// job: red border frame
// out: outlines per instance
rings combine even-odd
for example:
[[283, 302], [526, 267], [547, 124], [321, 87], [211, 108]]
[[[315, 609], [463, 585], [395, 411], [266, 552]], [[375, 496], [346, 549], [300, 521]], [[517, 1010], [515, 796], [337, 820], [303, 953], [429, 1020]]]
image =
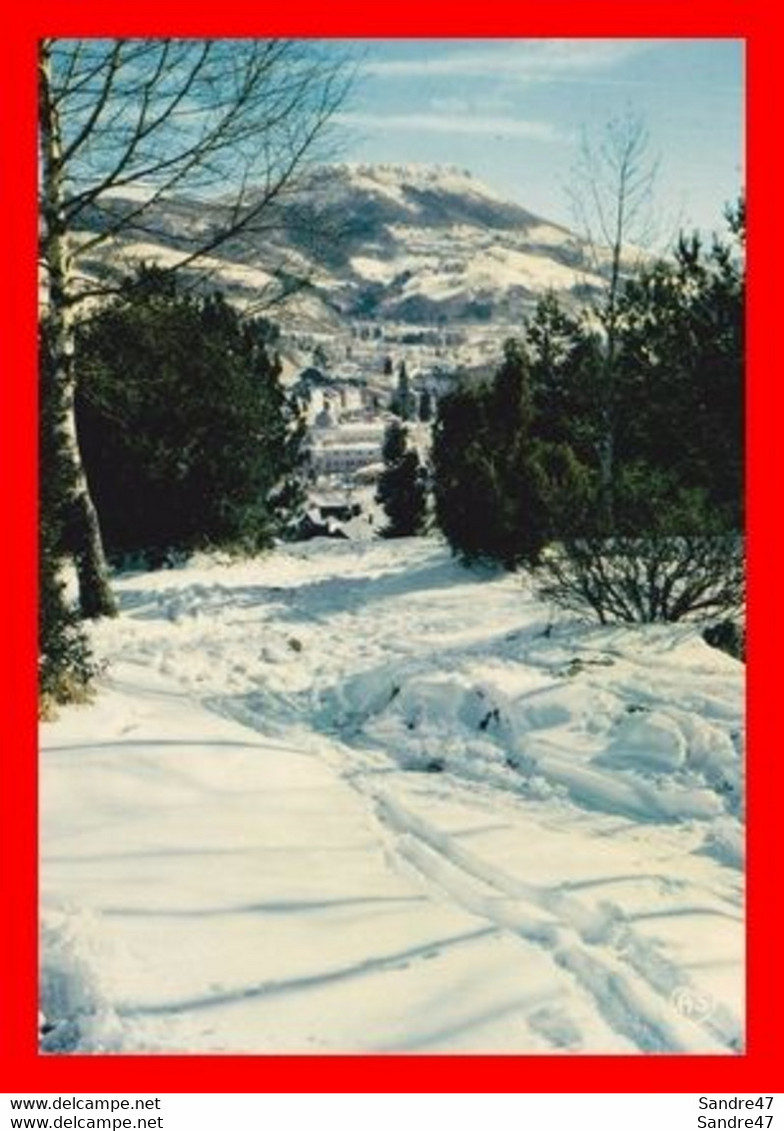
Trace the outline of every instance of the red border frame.
[[[542, 1092], [775, 1091], [782, 1079], [774, 1064], [784, 1002], [775, 921], [778, 885], [774, 835], [781, 794], [780, 754], [772, 747], [768, 696], [782, 637], [772, 536], [773, 451], [780, 420], [781, 383], [769, 372], [782, 259], [780, 248], [781, 143], [776, 141], [775, 99], [780, 91], [779, 43], [771, 7], [762, 0], [541, 0], [527, 8], [511, 0], [462, 13], [447, 6], [400, 0], [393, 6], [335, 0], [317, 13], [303, 5], [266, 12], [250, 0], [191, 6], [179, 0], [139, 0], [127, 5], [84, 0], [41, 0], [27, 9], [20, 0], [11, 20], [7, 11], [0, 122], [0, 214], [5, 220], [6, 260], [0, 278], [2, 373], [0, 384], [0, 491], [8, 539], [1, 559], [6, 578], [2, 745], [4, 784], [0, 797], [3, 893], [10, 911], [0, 933], [0, 1081], [9, 1092]], [[750, 302], [749, 371], [749, 553], [751, 566], [749, 731], [751, 759], [749, 814], [749, 1017], [747, 1053], [740, 1056], [287, 1056], [38, 1056], [36, 1049], [36, 815], [35, 478], [36, 394], [35, 363], [36, 107], [35, 42], [40, 35], [137, 35], [248, 36], [274, 33], [296, 36], [371, 37], [375, 36], [740, 38], [747, 40], [750, 172], [749, 213]]]

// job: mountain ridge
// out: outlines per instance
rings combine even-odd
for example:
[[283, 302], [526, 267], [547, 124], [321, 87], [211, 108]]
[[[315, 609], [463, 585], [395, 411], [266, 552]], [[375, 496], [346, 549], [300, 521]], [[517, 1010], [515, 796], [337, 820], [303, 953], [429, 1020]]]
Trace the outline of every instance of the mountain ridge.
[[[359, 320], [438, 325], [520, 321], [546, 291], [553, 291], [569, 306], [604, 286], [601, 276], [585, 267], [586, 247], [570, 230], [507, 200], [458, 166], [343, 163], [313, 167], [289, 196], [275, 200], [260, 214], [260, 221], [221, 247], [211, 261], [213, 282], [240, 304], [251, 304], [267, 288], [271, 295], [283, 280], [308, 279], [307, 292], [292, 305], [328, 326]], [[203, 201], [178, 195], [152, 203], [142, 226], [131, 225], [114, 248], [118, 256], [99, 255], [94, 266], [117, 270], [132, 260], [171, 262], [220, 223], [230, 206], [228, 197]], [[86, 217], [85, 230], [94, 232], [138, 208], [138, 198], [117, 192]]]

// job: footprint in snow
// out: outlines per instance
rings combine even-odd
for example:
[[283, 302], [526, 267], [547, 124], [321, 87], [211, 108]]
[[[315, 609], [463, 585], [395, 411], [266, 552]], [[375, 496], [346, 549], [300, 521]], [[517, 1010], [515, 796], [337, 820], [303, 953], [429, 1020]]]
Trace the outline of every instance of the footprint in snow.
[[582, 1035], [579, 1029], [572, 1019], [561, 1009], [549, 1006], [545, 1006], [536, 1010], [528, 1016], [527, 1021], [529, 1028], [544, 1038], [554, 1047], [574, 1049], [582, 1046]]

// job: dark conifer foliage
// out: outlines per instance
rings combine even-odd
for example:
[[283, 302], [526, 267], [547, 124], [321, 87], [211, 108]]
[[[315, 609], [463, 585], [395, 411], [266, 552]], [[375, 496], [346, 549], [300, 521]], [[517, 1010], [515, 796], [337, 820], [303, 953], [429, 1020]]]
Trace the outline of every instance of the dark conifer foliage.
[[618, 457], [624, 462], [640, 460], [673, 473], [684, 486], [701, 489], [731, 527], [741, 528], [743, 512], [744, 421], [744, 323], [745, 289], [742, 265], [729, 244], [718, 240], [707, 251], [697, 236], [680, 240], [673, 263], [660, 263], [646, 270], [626, 287], [621, 309], [623, 321], [622, 350], [619, 360], [619, 406]]
[[581, 461], [589, 465], [598, 465], [598, 452], [600, 447], [599, 392], [598, 386], [602, 375], [601, 346], [596, 330], [587, 326], [582, 316], [567, 312], [550, 292], [540, 300], [523, 333], [524, 346], [529, 358], [531, 394], [533, 402], [536, 437], [548, 443], [567, 444]]
[[[594, 318], [566, 313], [551, 295], [542, 300], [520, 339], [507, 343], [504, 362], [491, 384], [465, 386], [441, 401], [434, 431], [434, 487], [437, 521], [453, 550], [466, 560], [489, 558], [511, 569], [522, 563], [542, 567], [543, 592], [555, 601], [574, 607], [589, 607], [602, 620], [668, 620], [737, 612], [743, 603], [744, 326], [743, 205], [727, 213], [732, 239], [716, 240], [707, 250], [697, 237], [681, 237], [673, 259], [648, 264], [617, 291], [613, 313], [612, 382], [607, 384], [607, 333]], [[607, 438], [612, 440], [612, 479], [607, 492]]]
[[438, 524], [456, 554], [468, 561], [486, 558], [512, 568], [521, 563], [536, 563], [548, 536], [539, 448], [534, 443], [532, 428], [534, 413], [528, 359], [519, 342], [509, 341], [506, 346], [505, 359], [491, 384], [474, 388], [467, 386], [441, 399], [434, 429], [433, 452], [435, 505]]
[[204, 298], [179, 293], [175, 279], [144, 269], [118, 299], [81, 326], [77, 338], [78, 362], [83, 375], [77, 407], [81, 447], [109, 553], [115, 560], [142, 553], [153, 565], [171, 552], [218, 546], [252, 551], [268, 546], [300, 502], [297, 473], [301, 433], [288, 408], [279, 380], [279, 367], [268, 349], [269, 324], [243, 320], [217, 293]]
[[414, 399], [411, 391], [410, 382], [405, 361], [401, 361], [398, 368], [398, 377], [396, 389], [391, 401], [390, 407], [392, 412], [405, 422], [413, 418], [413, 403]]
[[398, 421], [392, 421], [386, 431], [383, 448], [384, 469], [379, 480], [376, 499], [383, 507], [388, 521], [382, 532], [385, 537], [404, 537], [422, 533], [426, 524], [427, 494], [424, 469], [415, 450], [409, 449], [405, 429]]
[[434, 412], [434, 399], [432, 393], [425, 389], [420, 396], [419, 409], [419, 420], [423, 423], [429, 423], [433, 420]]

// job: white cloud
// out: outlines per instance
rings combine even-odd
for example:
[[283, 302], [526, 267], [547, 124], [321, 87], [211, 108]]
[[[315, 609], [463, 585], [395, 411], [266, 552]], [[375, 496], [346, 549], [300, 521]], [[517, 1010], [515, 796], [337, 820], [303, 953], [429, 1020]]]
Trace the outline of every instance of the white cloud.
[[344, 112], [336, 115], [336, 120], [345, 126], [383, 131], [434, 132], [481, 136], [520, 137], [549, 142], [564, 140], [563, 135], [547, 122], [533, 121], [504, 116], [485, 117], [435, 113], [385, 114], [354, 112]]
[[436, 41], [435, 53], [429, 57], [367, 60], [363, 66], [365, 73], [381, 78], [433, 77], [442, 76], [497, 78], [522, 83], [583, 77], [590, 72], [603, 71], [649, 49], [657, 41], [584, 39], [566, 40], [541, 39], [537, 40], [507, 40], [495, 41], [479, 40], [469, 45], [456, 48], [441, 40]]
[[518, 99], [504, 96], [492, 91], [488, 91], [480, 93], [473, 92], [470, 96], [434, 96], [429, 99], [427, 105], [428, 110], [438, 113], [457, 115], [471, 114], [475, 115], [504, 116], [518, 104]]

